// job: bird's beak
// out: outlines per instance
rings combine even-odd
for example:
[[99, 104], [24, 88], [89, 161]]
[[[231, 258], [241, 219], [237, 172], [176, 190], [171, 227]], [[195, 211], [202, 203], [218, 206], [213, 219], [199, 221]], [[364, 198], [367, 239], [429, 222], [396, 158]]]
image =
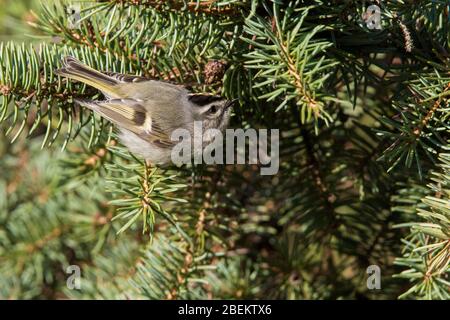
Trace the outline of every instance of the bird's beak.
[[226, 104], [225, 109], [227, 109], [231, 107], [234, 107], [236, 103], [236, 101], [237, 103], [239, 99], [234, 99], [230, 101]]

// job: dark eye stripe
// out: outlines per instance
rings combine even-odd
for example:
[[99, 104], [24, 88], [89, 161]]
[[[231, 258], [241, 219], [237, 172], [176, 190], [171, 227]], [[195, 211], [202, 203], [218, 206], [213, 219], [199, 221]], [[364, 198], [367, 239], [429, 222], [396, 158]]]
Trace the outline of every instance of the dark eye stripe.
[[190, 101], [198, 106], [204, 106], [209, 104], [213, 102], [223, 100], [223, 98], [219, 96], [208, 95], [204, 94], [189, 94], [188, 97], [189, 101]]

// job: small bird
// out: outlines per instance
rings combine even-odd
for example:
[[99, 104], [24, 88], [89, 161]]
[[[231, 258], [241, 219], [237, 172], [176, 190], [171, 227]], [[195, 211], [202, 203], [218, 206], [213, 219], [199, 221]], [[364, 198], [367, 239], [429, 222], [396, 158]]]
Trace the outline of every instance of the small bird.
[[[236, 100], [231, 101], [218, 96], [201, 93], [191, 93], [183, 87], [159, 81], [150, 80], [140, 76], [122, 74], [111, 72], [100, 72], [82, 63], [71, 56], [63, 58], [62, 68], [55, 71], [57, 75], [82, 82], [99, 90], [104, 94], [106, 100], [96, 100], [74, 99], [77, 103], [92, 110], [119, 127], [121, 141], [132, 152], [142, 156], [152, 164], [168, 164], [171, 160], [171, 151], [178, 141], [171, 141], [171, 133], [175, 130], [180, 128], [188, 130], [192, 138], [194, 131], [194, 121], [201, 121], [203, 133], [209, 129], [218, 129], [222, 131], [227, 127], [231, 113], [231, 108]], [[213, 136], [203, 135], [203, 148], [214, 140]]]

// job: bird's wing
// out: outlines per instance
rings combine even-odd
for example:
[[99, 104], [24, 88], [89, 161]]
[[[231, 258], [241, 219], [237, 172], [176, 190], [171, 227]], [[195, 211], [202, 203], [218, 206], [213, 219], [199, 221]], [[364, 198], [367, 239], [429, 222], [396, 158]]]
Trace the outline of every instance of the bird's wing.
[[101, 72], [104, 74], [122, 83], [132, 83], [149, 81], [150, 80], [142, 76], [133, 75], [127, 74], [123, 74], [115, 72]]
[[113, 99], [102, 101], [94, 101], [77, 99], [76, 102], [96, 112], [101, 116], [122, 128], [126, 129], [134, 133], [143, 139], [159, 147], [165, 148], [169, 148], [173, 147], [175, 143], [171, 140], [169, 136], [155, 120], [150, 115], [140, 101], [133, 99]]

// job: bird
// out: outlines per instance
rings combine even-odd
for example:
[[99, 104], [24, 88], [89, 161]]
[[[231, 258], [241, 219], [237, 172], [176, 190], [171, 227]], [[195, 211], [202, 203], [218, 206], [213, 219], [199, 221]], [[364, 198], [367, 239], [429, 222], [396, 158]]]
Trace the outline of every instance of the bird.
[[[181, 86], [162, 81], [153, 80], [140, 76], [95, 70], [71, 56], [65, 56], [62, 61], [62, 68], [55, 70], [56, 75], [84, 83], [97, 89], [103, 93], [105, 100], [74, 99], [76, 103], [91, 110], [117, 126], [120, 132], [119, 139], [132, 153], [142, 156], [148, 163], [164, 165], [171, 163], [171, 151], [178, 141], [171, 141], [171, 133], [177, 129], [185, 129], [193, 138], [194, 130], [194, 122], [200, 121], [202, 125], [202, 132], [212, 129], [217, 129], [223, 132], [229, 123], [232, 107], [237, 100], [229, 100], [217, 95], [213, 95], [206, 93], [193, 93]], [[203, 135], [202, 149], [214, 140], [214, 136]]]

